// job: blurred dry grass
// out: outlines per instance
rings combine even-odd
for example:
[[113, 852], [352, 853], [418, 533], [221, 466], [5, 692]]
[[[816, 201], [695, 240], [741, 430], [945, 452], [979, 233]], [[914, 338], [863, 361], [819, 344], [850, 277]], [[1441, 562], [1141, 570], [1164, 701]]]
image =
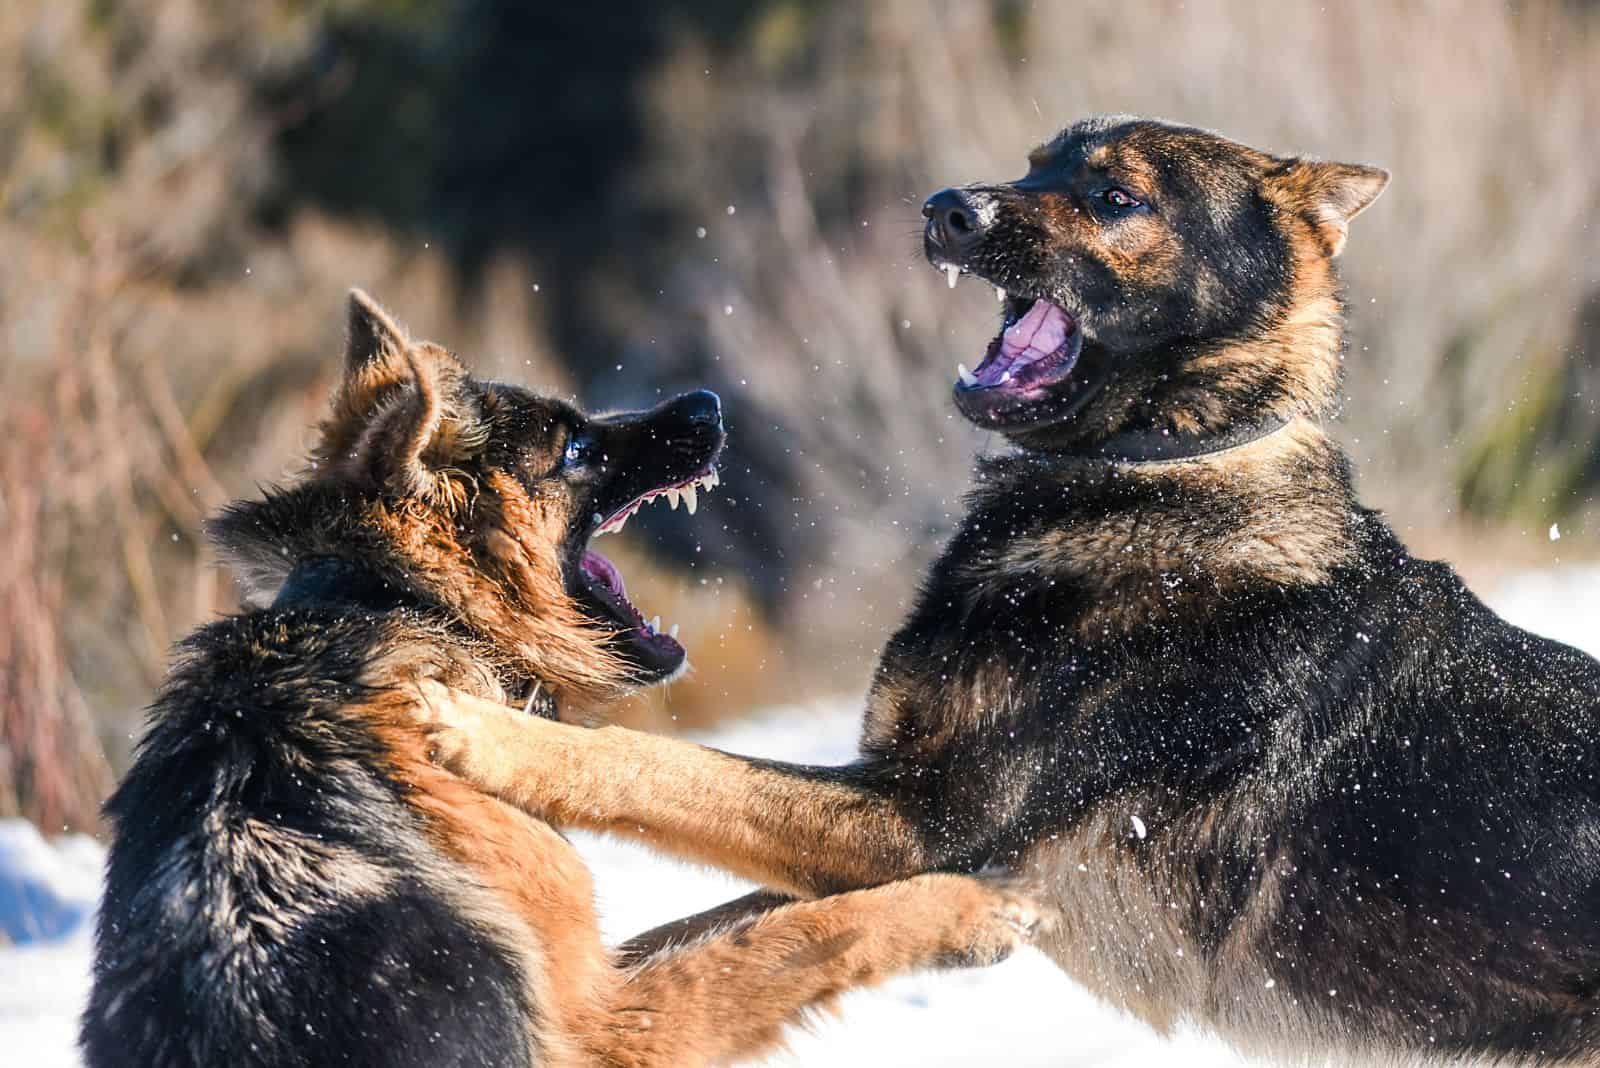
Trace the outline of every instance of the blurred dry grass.
[[[988, 6], [888, 0], [808, 19], [793, 7], [778, 10], [753, 34], [753, 47], [707, 77], [708, 58], [684, 51], [661, 77], [657, 153], [671, 162], [648, 175], [698, 204], [716, 239], [716, 271], [696, 270], [677, 291], [701, 309], [719, 359], [749, 379], [751, 392], [781, 411], [797, 396], [821, 395], [809, 442], [823, 490], [889, 458], [919, 497], [961, 469], [972, 439], [950, 427], [946, 391], [957, 357], [973, 363], [993, 327], [992, 297], [982, 285], [951, 297], [919, 260], [917, 207], [926, 192], [947, 184], [1020, 175], [1025, 151], [1077, 115], [1120, 111], [1181, 119], [1278, 151], [1379, 163], [1397, 176], [1388, 193], [1356, 224], [1344, 265], [1353, 298], [1346, 432], [1375, 500], [1411, 523], [1465, 510], [1477, 517], [1562, 518], [1590, 506], [1600, 423], [1591, 378], [1600, 356], [1578, 333], [1581, 307], [1600, 293], [1600, 173], [1591, 160], [1600, 138], [1600, 28], [1592, 10], [1569, 5], [1470, 3], [1292, 6], [1261, 0], [1221, 4], [1032, 5], [996, 19]], [[880, 514], [857, 512], [861, 537], [881, 538]], [[1537, 428], [1561, 422], [1559, 440], [1538, 440]]]
[[[1561, 518], [1569, 554], [1594, 544], [1600, 330], [1583, 312], [1599, 297], [1600, 33], [1592, 7], [1481, 2], [1289, 9], [1274, 3], [1103, 5], [884, 2], [870, 5], [769, 3], [730, 52], [684, 36], [645, 84], [648, 140], [631, 195], [673, 203], [706, 232], [680, 234], [663, 277], [599, 294], [638, 350], [681, 379], [686, 366], [730, 391], [730, 409], [779, 413], [782, 428], [736, 423], [736, 433], [771, 436], [791, 463], [792, 483], [744, 492], [820, 549], [784, 576], [779, 611], [758, 611], [744, 575], [653, 567], [643, 543], [621, 551], [643, 603], [684, 625], [699, 672], [670, 692], [628, 703], [621, 715], [647, 725], [694, 722], [809, 690], [858, 688], [881, 636], [898, 618], [916, 572], [956, 513], [971, 451], [987, 443], [950, 415], [946, 391], [956, 359], [971, 361], [992, 328], [993, 298], [971, 285], [952, 295], [918, 257], [918, 204], [934, 187], [1020, 174], [1024, 152], [1073, 117], [1106, 110], [1154, 114], [1214, 127], [1262, 147], [1379, 163], [1397, 175], [1390, 192], [1356, 225], [1346, 263], [1355, 302], [1344, 435], [1363, 464], [1368, 494], [1429, 545], [1485, 545], [1480, 525], [1521, 546], [1520, 528]], [[325, 395], [343, 290], [359, 283], [484, 371], [567, 393], [588, 354], [551, 353], [535, 279], [562, 267], [508, 252], [471, 277], [419, 237], [303, 206], [269, 223], [255, 207], [281, 175], [273, 137], [297, 116], [264, 103], [252, 81], [290, 71], [315, 48], [326, 15], [362, 4], [44, 1], [0, 8], [0, 129], [0, 685], [0, 813], [20, 808], [49, 826], [88, 824], [177, 636], [235, 601], [197, 536], [200, 519], [224, 500], [294, 471]]]

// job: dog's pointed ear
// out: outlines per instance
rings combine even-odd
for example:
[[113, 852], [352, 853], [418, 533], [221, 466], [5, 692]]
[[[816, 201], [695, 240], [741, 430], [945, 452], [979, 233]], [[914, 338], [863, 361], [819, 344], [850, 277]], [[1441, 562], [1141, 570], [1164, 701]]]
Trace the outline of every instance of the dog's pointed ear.
[[375, 364], [403, 353], [408, 340], [404, 332], [381, 305], [362, 289], [353, 287], [347, 297], [347, 340], [345, 358], [346, 374], [361, 371]]
[[1290, 159], [1269, 178], [1282, 197], [1310, 220], [1318, 237], [1329, 256], [1338, 256], [1345, 245], [1349, 222], [1374, 202], [1390, 181], [1390, 173], [1379, 168], [1361, 165], [1298, 159]]
[[482, 436], [469, 428], [470, 417], [458, 394], [467, 372], [449, 351], [428, 342], [412, 342], [391, 316], [364, 291], [352, 289], [347, 302], [347, 339], [342, 380], [335, 393], [331, 417], [323, 424], [323, 439], [317, 455], [337, 473], [403, 495], [431, 497], [439, 487], [433, 472], [458, 460], [460, 452]]
[[372, 480], [391, 491], [408, 496], [431, 497], [435, 481], [426, 455], [439, 435], [445, 416], [444, 391], [453, 385], [459, 366], [445, 350], [428, 342], [406, 346], [399, 358], [408, 373], [409, 383], [389, 401], [369, 413], [352, 452], [360, 467]]
[[344, 442], [342, 454], [333, 457], [347, 473], [389, 492], [443, 503], [450, 495], [439, 473], [455, 467], [483, 441], [484, 433], [461, 392], [466, 370], [446, 349], [428, 342], [411, 342], [394, 361], [404, 369], [405, 380], [393, 383], [376, 402], [360, 410], [337, 411], [329, 439], [337, 435]]

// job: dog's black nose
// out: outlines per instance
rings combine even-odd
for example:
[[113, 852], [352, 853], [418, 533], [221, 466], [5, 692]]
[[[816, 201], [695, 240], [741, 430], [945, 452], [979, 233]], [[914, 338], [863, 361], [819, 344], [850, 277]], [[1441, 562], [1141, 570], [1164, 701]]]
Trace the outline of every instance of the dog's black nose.
[[719, 396], [713, 391], [702, 389], [683, 394], [671, 403], [674, 414], [678, 415], [690, 423], [713, 426], [721, 426], [722, 416]]
[[922, 213], [929, 220], [928, 229], [934, 242], [953, 253], [960, 253], [982, 231], [981, 206], [969, 191], [947, 187], [931, 197], [923, 204]]

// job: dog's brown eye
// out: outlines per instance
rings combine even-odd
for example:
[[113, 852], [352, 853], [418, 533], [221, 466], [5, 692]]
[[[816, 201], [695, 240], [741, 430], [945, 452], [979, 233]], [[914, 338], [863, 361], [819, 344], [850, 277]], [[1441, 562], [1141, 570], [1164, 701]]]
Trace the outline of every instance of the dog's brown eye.
[[1101, 195], [1103, 200], [1108, 204], [1119, 209], [1127, 209], [1141, 206], [1141, 202], [1120, 188], [1113, 187], [1104, 191]]

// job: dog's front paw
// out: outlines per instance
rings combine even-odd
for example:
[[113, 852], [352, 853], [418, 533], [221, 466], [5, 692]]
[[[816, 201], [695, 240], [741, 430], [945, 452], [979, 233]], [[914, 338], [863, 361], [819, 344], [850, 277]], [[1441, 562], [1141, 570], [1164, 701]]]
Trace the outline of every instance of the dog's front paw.
[[512, 709], [502, 713], [490, 703], [453, 690], [434, 680], [427, 680], [419, 684], [419, 694], [412, 711], [427, 740], [426, 753], [430, 761], [464, 778], [477, 782], [485, 778], [493, 763], [479, 758], [493, 751], [496, 736], [504, 731], [503, 725], [497, 722], [500, 716], [510, 716]]
[[942, 881], [937, 891], [953, 906], [948, 916], [947, 942], [941, 963], [951, 967], [985, 966], [1003, 961], [1021, 946], [1027, 944], [1047, 923], [1048, 915], [1033, 884], [1011, 876], [986, 873], [978, 876], [932, 875], [917, 878]]

